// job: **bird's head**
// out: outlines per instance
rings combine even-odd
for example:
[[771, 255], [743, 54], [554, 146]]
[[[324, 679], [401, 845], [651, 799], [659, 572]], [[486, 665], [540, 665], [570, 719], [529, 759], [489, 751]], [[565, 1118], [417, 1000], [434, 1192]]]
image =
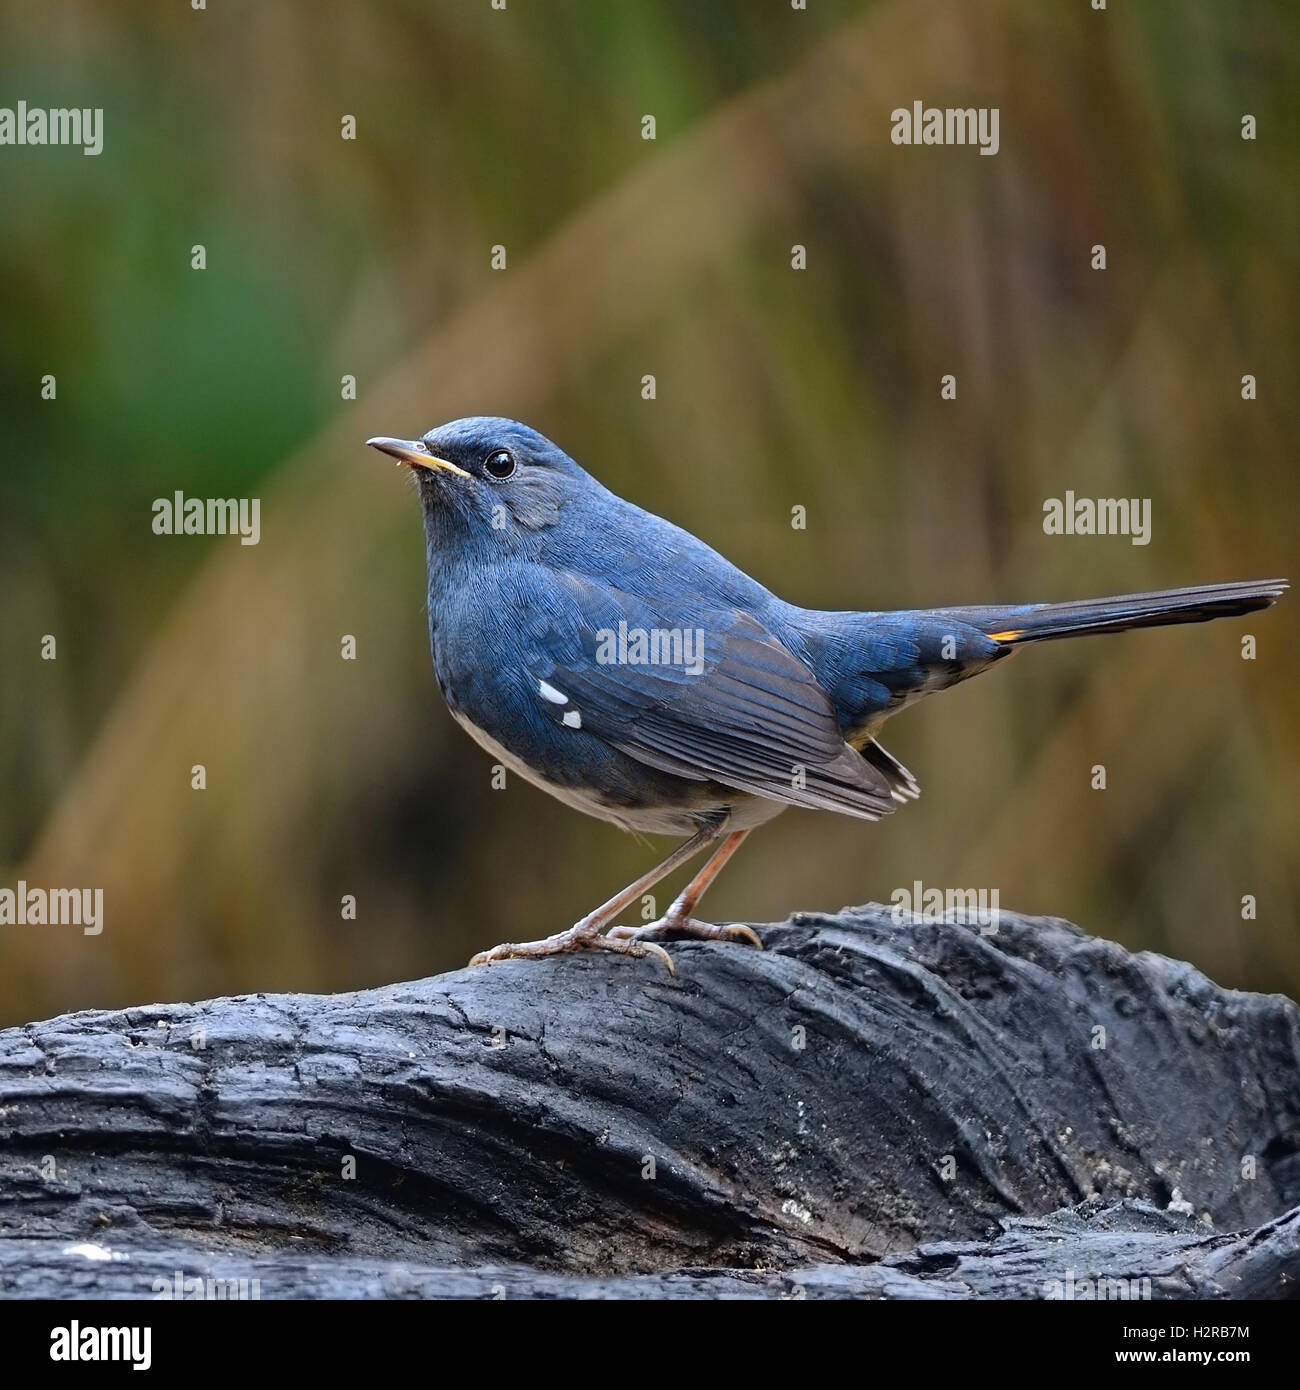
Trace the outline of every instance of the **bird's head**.
[[412, 470], [419, 489], [431, 545], [460, 545], [476, 550], [504, 545], [514, 550], [538, 550], [546, 533], [560, 527], [599, 496], [610, 495], [556, 445], [527, 425], [501, 417], [468, 417], [434, 428], [415, 441], [376, 436], [367, 441], [368, 445], [395, 458]]

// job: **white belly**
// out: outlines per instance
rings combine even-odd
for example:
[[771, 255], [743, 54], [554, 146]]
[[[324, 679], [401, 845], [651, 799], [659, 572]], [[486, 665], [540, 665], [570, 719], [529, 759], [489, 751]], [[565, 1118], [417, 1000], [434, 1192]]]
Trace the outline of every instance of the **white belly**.
[[614, 824], [623, 829], [642, 833], [681, 836], [693, 834], [700, 828], [700, 814], [709, 810], [730, 809], [729, 830], [750, 829], [769, 820], [786, 808], [783, 803], [736, 790], [727, 801], [712, 808], [677, 806], [630, 808], [624, 805], [607, 805], [594, 793], [552, 782], [530, 767], [460, 712], [451, 711], [454, 719], [475, 741], [507, 769], [566, 804], [587, 814]]

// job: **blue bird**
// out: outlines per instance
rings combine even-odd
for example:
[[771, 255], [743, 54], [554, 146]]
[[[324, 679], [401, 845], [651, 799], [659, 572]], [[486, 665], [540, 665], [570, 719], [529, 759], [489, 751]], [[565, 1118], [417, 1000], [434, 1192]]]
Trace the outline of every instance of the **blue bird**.
[[[614, 495], [541, 433], [508, 418], [474, 417], [450, 422], [413, 441], [375, 437], [367, 443], [410, 467], [418, 483], [427, 540], [430, 638], [437, 681], [454, 719], [502, 764], [569, 805], [629, 830], [689, 837], [661, 863], [564, 931], [539, 941], [503, 944], [475, 956], [472, 963], [593, 948], [672, 960], [650, 937], [660, 933], [761, 943], [749, 926], [714, 926], [694, 918], [701, 896], [750, 832], [791, 805], [876, 820], [920, 793], [915, 777], [876, 740], [884, 721], [921, 697], [981, 673], [1029, 642], [1240, 615], [1271, 605], [1287, 586], [1285, 580], [1245, 581], [1075, 602], [883, 612], [825, 612], [799, 608], [780, 599], [688, 532]], [[709, 845], [715, 852], [658, 921], [638, 928], [612, 925], [634, 901]]]

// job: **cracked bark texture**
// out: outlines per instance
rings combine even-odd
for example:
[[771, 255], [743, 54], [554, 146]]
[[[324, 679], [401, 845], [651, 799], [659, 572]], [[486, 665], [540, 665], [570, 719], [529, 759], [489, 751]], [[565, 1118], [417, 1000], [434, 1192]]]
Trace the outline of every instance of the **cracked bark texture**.
[[670, 946], [679, 971], [603, 953], [501, 963], [407, 984], [333, 996], [264, 995], [70, 1015], [0, 1033], [0, 1296], [150, 1296], [156, 1277], [259, 1278], [261, 1297], [1045, 1297], [1055, 1281], [1151, 1279], [1153, 1296], [1290, 1297], [1300, 1274], [1300, 1012], [1288, 999], [1223, 991], [1189, 965], [1090, 938], [1066, 922], [1002, 914], [995, 936], [950, 923], [896, 922], [888, 909], [872, 906], [760, 928], [768, 949], [689, 941]]

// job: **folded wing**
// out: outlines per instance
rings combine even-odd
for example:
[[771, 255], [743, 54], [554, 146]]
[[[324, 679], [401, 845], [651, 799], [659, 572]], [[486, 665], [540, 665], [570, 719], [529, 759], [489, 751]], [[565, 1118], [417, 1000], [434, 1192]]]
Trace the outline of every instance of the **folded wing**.
[[643, 600], [573, 574], [562, 576], [566, 613], [558, 614], [549, 640], [536, 647], [539, 702], [548, 717], [569, 728], [585, 730], [645, 764], [691, 780], [708, 780], [789, 804], [876, 820], [894, 808], [889, 776], [845, 743], [831, 702], [808, 668], [753, 616], [740, 611], [658, 612]]

